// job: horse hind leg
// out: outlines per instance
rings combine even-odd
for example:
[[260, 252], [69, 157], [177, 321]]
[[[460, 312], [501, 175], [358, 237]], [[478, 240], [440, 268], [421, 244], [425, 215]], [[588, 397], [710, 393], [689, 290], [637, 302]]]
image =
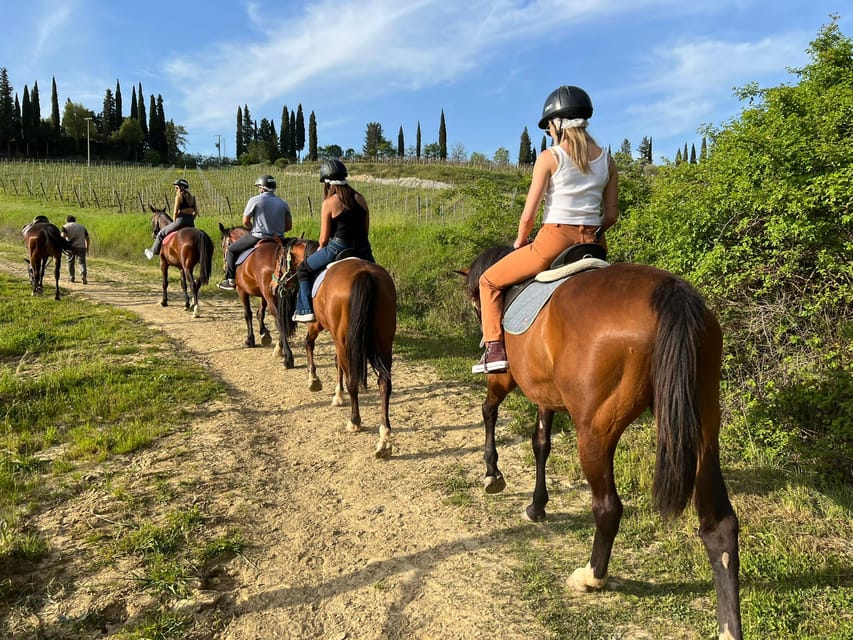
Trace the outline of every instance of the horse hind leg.
[[623, 510], [615, 484], [613, 473], [613, 457], [621, 430], [610, 431], [602, 429], [594, 431], [590, 426], [577, 422], [578, 444], [582, 469], [591, 489], [592, 497], [592, 509], [595, 525], [595, 531], [590, 559], [586, 566], [576, 569], [570, 577], [568, 582], [570, 587], [577, 591], [586, 591], [590, 589], [600, 589], [605, 583], [614, 540], [618, 532]]
[[380, 375], [379, 380], [379, 384], [382, 407], [382, 422], [379, 429], [379, 438], [375, 453], [376, 459], [387, 459], [391, 457], [393, 452], [393, 447], [391, 439], [391, 428], [389, 411], [390, 403], [390, 397], [392, 390], [392, 382], [390, 376]]
[[540, 522], [545, 520], [546, 516], [545, 507], [549, 499], [546, 483], [546, 465], [551, 449], [551, 436], [554, 411], [540, 406], [538, 410], [537, 426], [532, 436], [532, 446], [536, 463], [536, 479], [532, 503], [525, 509], [524, 518], [532, 522]]

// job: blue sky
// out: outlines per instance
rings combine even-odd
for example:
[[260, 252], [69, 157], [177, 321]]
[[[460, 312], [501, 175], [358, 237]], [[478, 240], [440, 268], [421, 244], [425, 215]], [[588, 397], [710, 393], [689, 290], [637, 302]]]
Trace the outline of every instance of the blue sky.
[[55, 77], [61, 106], [69, 99], [99, 113], [106, 89], [121, 84], [124, 116], [128, 115], [133, 87], [142, 83], [147, 109], [150, 94], [163, 96], [166, 117], [187, 128], [187, 152], [216, 156], [216, 139], [223, 140], [223, 155], [234, 155], [236, 109], [246, 103], [254, 119], [269, 118], [278, 130], [283, 105], [293, 110], [301, 102], [307, 123], [311, 110], [317, 115], [319, 144], [362, 150], [367, 122], [379, 122], [395, 148], [401, 125], [407, 147], [415, 144], [416, 127], [420, 122], [423, 145], [437, 141], [441, 110], [445, 113], [448, 145], [492, 157], [499, 146], [508, 149], [513, 163], [517, 158], [521, 131], [527, 126], [537, 151], [542, 138], [537, 125], [546, 96], [560, 84], [576, 84], [590, 92], [595, 110], [589, 129], [598, 142], [617, 149], [626, 138], [635, 150], [644, 135], [652, 138], [654, 157], [674, 157], [677, 148], [702, 142], [696, 129], [706, 124], [720, 126], [738, 115], [744, 106], [733, 97], [733, 89], [754, 81], [766, 88], [794, 80], [788, 70], [807, 63], [806, 49], [832, 13], [840, 13], [841, 32], [851, 36], [851, 16], [843, 14], [842, 0], [485, 0], [413, 0], [199, 1], [31, 0], [22, 3], [3, 0], [4, 36], [0, 42], [0, 59], [19, 98], [38, 81], [42, 115], [49, 115], [51, 78]]

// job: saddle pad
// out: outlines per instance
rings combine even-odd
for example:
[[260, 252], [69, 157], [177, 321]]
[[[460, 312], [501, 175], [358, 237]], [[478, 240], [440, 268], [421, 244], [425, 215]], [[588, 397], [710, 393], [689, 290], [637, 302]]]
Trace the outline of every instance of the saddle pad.
[[243, 263], [255, 250], [257, 245], [255, 245], [241, 252], [236, 261], [235, 266]]
[[546, 283], [533, 281], [518, 294], [504, 311], [502, 323], [505, 332], [514, 335], [519, 335], [525, 332], [536, 318], [539, 312], [552, 295], [554, 290], [562, 284], [567, 278], [563, 278]]
[[608, 262], [597, 258], [587, 257], [557, 268], [541, 272], [535, 276], [535, 280], [539, 282], [549, 282], [567, 277], [583, 271], [595, 268], [601, 268], [609, 266]]
[[[610, 266], [607, 262], [593, 258], [587, 258], [557, 269], [540, 273], [516, 296], [504, 310], [502, 324], [506, 332], [513, 335], [523, 334], [530, 326], [536, 318], [555, 290], [569, 278], [583, 271]], [[555, 273], [568, 271], [570, 275], [558, 276], [554, 279], [550, 279]], [[548, 281], [540, 281], [541, 275], [546, 275]]]
[[348, 260], [358, 260], [362, 259], [353, 256], [334, 261], [328, 264], [318, 275], [314, 281], [312, 288], [312, 298], [315, 297], [326, 275], [327, 271], [335, 265]]

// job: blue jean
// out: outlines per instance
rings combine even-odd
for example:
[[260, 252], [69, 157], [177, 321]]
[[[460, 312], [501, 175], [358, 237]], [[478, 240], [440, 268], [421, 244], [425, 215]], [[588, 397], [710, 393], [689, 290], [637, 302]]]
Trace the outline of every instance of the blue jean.
[[357, 251], [360, 257], [375, 263], [370, 244], [354, 245], [348, 245], [332, 239], [329, 243], [308, 257], [300, 266], [297, 272], [299, 281], [299, 288], [296, 306], [296, 313], [301, 315], [313, 312], [313, 308], [311, 292], [316, 274], [332, 263], [343, 250], [350, 249]]
[[175, 221], [174, 221], [162, 229], [156, 234], [154, 242], [151, 248], [152, 253], [156, 255], [160, 254], [162, 243], [166, 236], [170, 233], [186, 227], [194, 227], [194, 217], [189, 215], [178, 215]]

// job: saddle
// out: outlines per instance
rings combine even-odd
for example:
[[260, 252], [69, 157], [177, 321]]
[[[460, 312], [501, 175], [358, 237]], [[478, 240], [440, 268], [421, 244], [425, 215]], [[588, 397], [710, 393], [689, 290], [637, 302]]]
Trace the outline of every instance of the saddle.
[[525, 332], [536, 318], [555, 290], [568, 278], [586, 271], [610, 266], [606, 259], [606, 250], [596, 243], [581, 243], [569, 247], [554, 259], [549, 270], [541, 272], [534, 277], [510, 287], [505, 293], [504, 300], [503, 327], [507, 333], [518, 335]]

